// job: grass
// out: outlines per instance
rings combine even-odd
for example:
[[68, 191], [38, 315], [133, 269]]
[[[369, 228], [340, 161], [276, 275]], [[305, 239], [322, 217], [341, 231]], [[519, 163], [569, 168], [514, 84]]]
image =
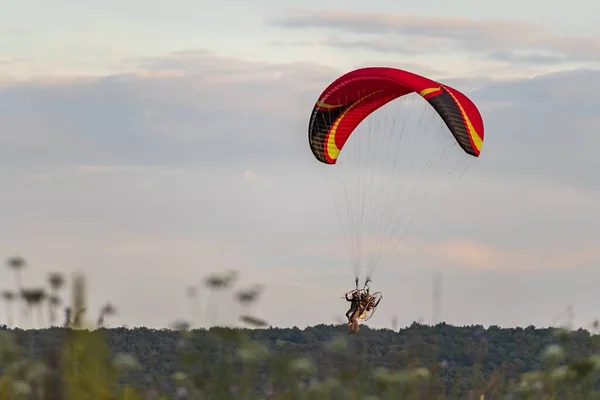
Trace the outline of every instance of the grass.
[[[441, 392], [435, 363], [428, 368], [417, 366], [403, 370], [374, 368], [368, 376], [357, 376], [355, 365], [357, 361], [346, 334], [339, 336], [322, 349], [324, 354], [346, 362], [346, 367], [327, 376], [317, 376], [318, 367], [308, 356], [291, 357], [283, 352], [274, 353], [262, 344], [251, 340], [245, 330], [222, 328], [211, 329], [210, 349], [221, 354], [221, 361], [199, 366], [203, 362], [194, 345], [198, 331], [194, 330], [184, 321], [175, 324], [180, 336], [178, 347], [178, 370], [170, 378], [175, 388], [168, 398], [144, 388], [121, 383], [123, 376], [142, 367], [129, 353], [112, 355], [106, 341], [104, 324], [117, 310], [109, 303], [100, 309], [94, 324], [88, 321], [87, 315], [85, 278], [81, 275], [72, 276], [71, 304], [64, 305], [64, 276], [58, 273], [49, 275], [47, 287], [23, 287], [22, 272], [27, 263], [21, 258], [11, 258], [7, 264], [14, 271], [16, 290], [2, 292], [10, 327], [16, 318], [20, 325], [39, 326], [58, 325], [58, 316], [62, 315], [60, 342], [45, 350], [44, 354], [34, 354], [36, 335], [10, 328], [0, 329], [0, 399], [72, 400], [95, 399], [103, 400], [180, 399], [297, 399], [301, 400], [336, 399], [377, 400], [394, 399], [441, 399], [456, 398]], [[481, 380], [475, 367], [472, 379], [474, 388], [468, 398], [477, 400], [504, 399], [600, 399], [600, 394], [595, 390], [597, 373], [600, 368], [600, 356], [593, 355], [566, 363], [569, 337], [567, 329], [556, 329], [557, 344], [549, 345], [542, 353], [542, 370], [524, 373], [514, 381], [501, 381], [499, 373], [489, 379]], [[237, 274], [229, 273], [220, 276], [209, 276], [204, 282], [210, 290], [230, 291]], [[256, 286], [233, 295], [247, 310], [260, 297], [261, 287]], [[268, 325], [266, 321], [251, 315], [242, 315], [240, 320], [250, 327], [260, 328]], [[187, 293], [192, 301], [197, 297], [197, 288], [188, 288]]]

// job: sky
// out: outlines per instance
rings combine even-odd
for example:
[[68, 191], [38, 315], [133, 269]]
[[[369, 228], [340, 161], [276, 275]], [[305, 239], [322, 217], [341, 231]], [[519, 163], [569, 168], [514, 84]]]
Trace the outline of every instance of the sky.
[[[597, 316], [600, 249], [597, 245], [600, 160], [597, 156], [600, 96], [595, 86], [600, 77], [600, 3], [587, 0], [549, 3], [536, 0], [483, 3], [474, 0], [390, 1], [302, 1], [140, 1], [0, 1], [0, 21], [0, 183], [0, 257], [22, 256], [29, 262], [23, 278], [29, 286], [41, 285], [50, 271], [83, 272], [88, 279], [90, 319], [103, 303], [110, 300], [119, 309], [108, 325], [163, 327], [184, 318], [196, 325], [237, 324], [239, 313], [251, 313], [276, 326], [304, 326], [341, 321], [348, 305], [340, 297], [354, 286], [352, 249], [346, 245], [335, 205], [343, 199], [331, 178], [340, 171], [316, 162], [305, 139], [309, 115], [319, 94], [335, 77], [360, 66], [383, 65], [405, 69], [445, 82], [464, 92], [478, 105], [485, 123], [485, 140], [480, 158], [465, 161], [466, 155], [450, 151], [449, 160], [459, 160], [466, 169], [453, 168], [450, 176], [442, 163], [435, 174], [408, 168], [416, 154], [411, 147], [401, 148], [402, 180], [377, 175], [394, 188], [410, 183], [417, 187], [387, 205], [404, 227], [390, 235], [391, 247], [374, 269], [372, 288], [385, 296], [369, 326], [382, 327], [440, 320], [459, 325], [544, 326], [565, 323], [566, 309], [572, 309], [576, 326], [588, 326]], [[431, 111], [422, 120], [423, 103], [410, 103], [374, 115], [375, 122], [409, 121], [410, 144], [431, 152], [436, 146], [422, 132], [445, 132]], [[202, 283], [206, 276], [235, 269], [239, 276], [231, 292], [212, 293], [201, 285], [198, 299], [190, 302], [185, 288]], [[247, 309], [232, 301], [233, 293], [256, 284], [264, 288], [259, 303]], [[434, 316], [433, 283], [436, 273], [442, 277], [440, 313]], [[0, 270], [1, 289], [13, 289], [13, 277], [7, 268]], [[376, 232], [363, 239], [367, 248], [377, 242]], [[428, 202], [418, 214], [415, 207], [426, 193]], [[377, 123], [371, 127], [394, 137]]]

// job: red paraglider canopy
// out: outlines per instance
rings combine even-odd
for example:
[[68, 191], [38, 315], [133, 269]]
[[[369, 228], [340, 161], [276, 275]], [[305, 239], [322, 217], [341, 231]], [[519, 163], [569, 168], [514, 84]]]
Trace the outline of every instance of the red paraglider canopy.
[[309, 140], [311, 149], [315, 157], [320, 161], [327, 164], [335, 164], [340, 153], [348, 138], [363, 119], [376, 110], [396, 98], [415, 92], [424, 98], [439, 114], [462, 149], [471, 156], [479, 157], [484, 137], [483, 121], [477, 108], [469, 98], [457, 90], [428, 78], [403, 70], [385, 67], [368, 67], [352, 71], [338, 78], [323, 91], [313, 109], [309, 125]]

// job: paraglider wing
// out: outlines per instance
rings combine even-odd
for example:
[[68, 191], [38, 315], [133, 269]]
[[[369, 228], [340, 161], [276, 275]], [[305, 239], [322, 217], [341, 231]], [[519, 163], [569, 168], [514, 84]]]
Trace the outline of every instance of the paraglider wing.
[[457, 90], [422, 76], [403, 70], [385, 67], [368, 67], [352, 71], [338, 78], [325, 89], [314, 106], [310, 120], [308, 130], [310, 147], [317, 160], [327, 164], [335, 164], [344, 145], [354, 130], [367, 116], [394, 99], [415, 92], [427, 100], [441, 117], [460, 146], [468, 154], [478, 158], [480, 153], [484, 136], [483, 121], [477, 108], [469, 98]]

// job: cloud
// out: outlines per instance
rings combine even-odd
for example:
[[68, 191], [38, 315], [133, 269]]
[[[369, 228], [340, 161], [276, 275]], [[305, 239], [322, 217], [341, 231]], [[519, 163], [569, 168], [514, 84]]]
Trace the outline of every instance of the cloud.
[[[2, 135], [2, 158], [5, 162], [27, 164], [67, 160], [72, 163], [113, 164], [191, 162], [196, 165], [223, 165], [231, 157], [240, 160], [262, 157], [268, 158], [295, 151], [301, 155], [300, 138], [293, 133], [306, 122], [300, 110], [310, 107], [315, 92], [324, 81], [323, 76], [335, 76], [327, 68], [309, 65], [277, 66], [203, 55], [195, 56], [172, 56], [154, 60], [140, 60], [146, 68], [141, 74], [103, 77], [88, 81], [27, 83], [12, 85], [1, 92], [0, 115], [4, 132], [19, 132], [18, 136]], [[302, 79], [304, 86], [290, 96], [289, 84]], [[181, 77], [156, 74], [161, 71], [179, 69], [183, 71]], [[222, 91], [224, 87], [236, 88], [236, 93]], [[36, 110], [36, 118], [30, 118], [31, 110]], [[156, 73], [149, 76], [147, 70]]]
[[29, 63], [33, 61], [33, 59], [29, 58], [11, 58], [9, 59], [0, 59], [0, 66], [12, 66], [20, 64]]
[[30, 30], [18, 27], [11, 27], [0, 30], [1, 34], [18, 38], [28, 38], [30, 37], [32, 33]]
[[564, 269], [572, 269], [590, 261], [600, 262], [600, 253], [596, 246], [581, 247], [565, 252], [561, 249], [557, 251], [553, 249], [543, 252], [534, 249], [528, 250], [522, 250], [495, 248], [484, 243], [466, 240], [453, 240], [443, 243], [429, 246], [429, 254], [436, 254], [442, 264], [460, 265], [464, 268], [472, 268], [482, 270], [515, 271], [519, 272]]
[[541, 26], [530, 23], [514, 21], [486, 21], [461, 18], [449, 18], [410, 16], [388, 13], [371, 13], [343, 11], [303, 11], [292, 12], [272, 18], [267, 21], [270, 25], [290, 29], [318, 29], [335, 33], [317, 42], [323, 46], [338, 48], [369, 50], [375, 52], [400, 52], [404, 54], [449, 53], [459, 50], [505, 62], [528, 64], [553, 64], [569, 62], [600, 62], [600, 42], [595, 38], [560, 36]]
[[[341, 294], [353, 280], [352, 267], [342, 241], [325, 166], [316, 162], [308, 149], [306, 136], [307, 118], [319, 92], [342, 71], [309, 63], [273, 64], [250, 62], [196, 50], [130, 61], [133, 73], [81, 79], [71, 78], [6, 84], [0, 90], [0, 174], [4, 189], [0, 192], [3, 220], [0, 235], [4, 248], [32, 259], [32, 271], [84, 268], [93, 280], [94, 305], [110, 299], [127, 307], [120, 318], [130, 324], [162, 325], [174, 317], [172, 310], [187, 306], [179, 290], [212, 271], [231, 268], [242, 270], [249, 281], [261, 280], [270, 289], [261, 312], [275, 324], [307, 324], [333, 320], [342, 305], [309, 299], [312, 314], [303, 313], [297, 298], [305, 295], [307, 287]], [[600, 79], [600, 71], [581, 70], [511, 81], [453, 81], [480, 105], [487, 128], [483, 152], [447, 197], [437, 199], [444, 206], [414, 240], [413, 250], [395, 253], [379, 265], [375, 279], [390, 304], [411, 304], [410, 310], [383, 309], [382, 321], [398, 311], [406, 323], [429, 312], [428, 286], [432, 269], [445, 267], [448, 292], [457, 291], [444, 305], [453, 321], [464, 321], [465, 296], [476, 295], [491, 277], [508, 285], [504, 290], [489, 290], [477, 303], [497, 317], [498, 323], [520, 320], [502, 306], [513, 279], [525, 270], [535, 270], [523, 280], [545, 279], [551, 287], [564, 277], [554, 270], [597, 260], [593, 239], [600, 222], [598, 184], [594, 172], [600, 170], [596, 129], [600, 97], [589, 83]], [[542, 284], [517, 297], [520, 301], [543, 292]], [[416, 123], [422, 114], [407, 112], [400, 116]], [[293, 316], [284, 311], [283, 304], [297, 311]], [[419, 188], [436, 188], [430, 179]], [[401, 115], [383, 113], [380, 121]], [[470, 318], [487, 318], [475, 310]], [[406, 168], [412, 159], [399, 160]], [[540, 313], [533, 304], [528, 311]], [[6, 270], [1, 280], [9, 282]]]

